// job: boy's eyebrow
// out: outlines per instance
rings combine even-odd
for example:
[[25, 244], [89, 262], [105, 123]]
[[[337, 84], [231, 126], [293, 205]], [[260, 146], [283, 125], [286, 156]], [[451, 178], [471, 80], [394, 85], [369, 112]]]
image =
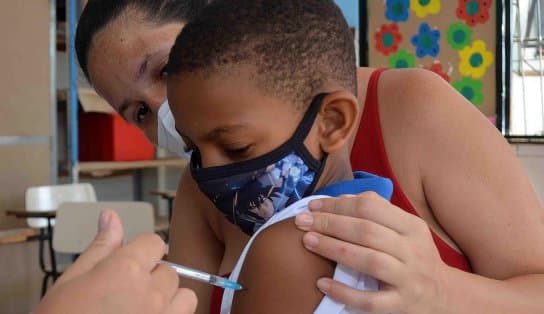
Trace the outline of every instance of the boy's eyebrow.
[[[204, 137], [208, 139], [213, 139], [217, 137], [222, 133], [225, 133], [231, 131], [234, 129], [243, 128], [247, 126], [247, 124], [243, 123], [241, 124], [237, 124], [220, 126], [207, 133]], [[178, 134], [183, 137], [187, 137], [188, 136], [184, 135], [177, 127], [175, 128]]]
[[247, 124], [243, 123], [244, 124], [239, 124], [225, 125], [214, 128], [212, 131], [208, 132], [205, 136], [205, 138], [209, 139], [213, 139], [219, 137], [220, 134], [229, 132], [235, 129], [243, 128], [247, 126]]

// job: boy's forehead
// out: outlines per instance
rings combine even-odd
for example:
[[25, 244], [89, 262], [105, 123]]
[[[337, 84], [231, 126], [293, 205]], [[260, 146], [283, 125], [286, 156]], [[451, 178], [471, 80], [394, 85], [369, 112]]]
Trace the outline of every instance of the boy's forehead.
[[253, 67], [247, 66], [231, 66], [227, 67], [221, 67], [214, 69], [205, 69], [193, 72], [183, 73], [168, 77], [168, 82], [167, 86], [169, 99], [174, 106], [202, 106], [208, 103], [214, 103], [217, 105], [211, 108], [221, 110], [231, 102], [235, 102], [239, 105], [243, 105], [254, 106], [256, 102], [268, 102], [276, 97], [265, 92], [259, 83], [259, 80]]
[[294, 106], [274, 96], [268, 95], [261, 90], [252, 78], [251, 72], [238, 72], [237, 75], [225, 75], [221, 73], [212, 74], [208, 73], [188, 73], [169, 77], [167, 86], [169, 102], [176, 121], [176, 125], [182, 133], [189, 133], [193, 130], [203, 131], [209, 129], [219, 128], [223, 125], [246, 125], [255, 123], [278, 116], [282, 116], [279, 120], [290, 121], [292, 117], [298, 113]]

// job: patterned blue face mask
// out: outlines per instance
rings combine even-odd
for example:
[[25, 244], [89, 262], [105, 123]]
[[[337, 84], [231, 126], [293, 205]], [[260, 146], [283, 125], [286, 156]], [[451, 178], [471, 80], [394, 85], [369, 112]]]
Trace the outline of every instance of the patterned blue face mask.
[[273, 151], [254, 159], [218, 167], [202, 168], [200, 155], [198, 151], [193, 152], [191, 160], [191, 172], [200, 189], [226, 217], [229, 221], [240, 227], [246, 234], [251, 235], [271, 217], [291, 204], [311, 194], [325, 166], [326, 156], [321, 161], [314, 159], [303, 143], [312, 127], [321, 106], [322, 101], [326, 94], [321, 94], [315, 97], [294, 134], [288, 141]]

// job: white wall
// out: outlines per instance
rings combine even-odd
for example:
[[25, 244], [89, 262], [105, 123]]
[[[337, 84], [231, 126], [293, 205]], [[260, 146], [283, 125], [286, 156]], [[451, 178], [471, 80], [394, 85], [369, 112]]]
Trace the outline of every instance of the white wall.
[[512, 146], [516, 152], [524, 168], [532, 182], [533, 186], [539, 197], [541, 202], [544, 207], [544, 145], [530, 144], [513, 144]]

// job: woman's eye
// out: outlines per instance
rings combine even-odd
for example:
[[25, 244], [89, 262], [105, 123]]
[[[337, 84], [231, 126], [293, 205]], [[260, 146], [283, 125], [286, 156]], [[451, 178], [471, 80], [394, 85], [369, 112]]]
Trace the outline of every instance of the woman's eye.
[[144, 122], [146, 118], [147, 115], [149, 114], [150, 110], [149, 106], [145, 104], [141, 104], [138, 109], [136, 113], [135, 120], [137, 124], [140, 124]]

